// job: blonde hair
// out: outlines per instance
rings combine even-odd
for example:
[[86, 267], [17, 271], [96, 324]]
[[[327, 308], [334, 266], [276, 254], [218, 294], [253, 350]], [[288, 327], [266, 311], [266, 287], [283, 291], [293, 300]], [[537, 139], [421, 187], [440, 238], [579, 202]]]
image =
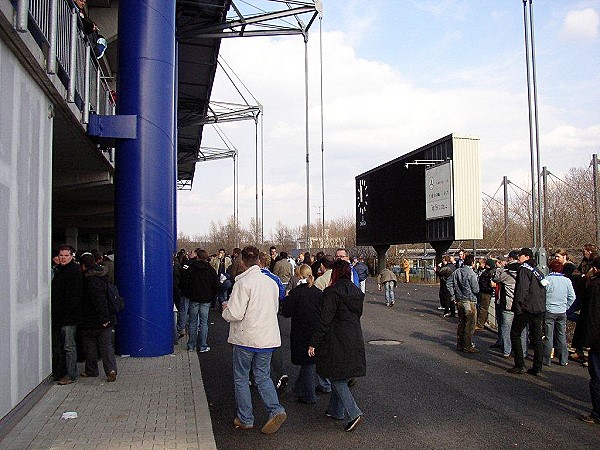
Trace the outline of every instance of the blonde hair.
[[300, 264], [302, 265], [297, 266], [295, 270], [295, 275], [299, 278], [308, 280], [307, 281], [307, 283], [310, 288], [312, 286], [314, 282], [314, 278], [312, 274], [312, 270], [310, 266], [306, 264]]

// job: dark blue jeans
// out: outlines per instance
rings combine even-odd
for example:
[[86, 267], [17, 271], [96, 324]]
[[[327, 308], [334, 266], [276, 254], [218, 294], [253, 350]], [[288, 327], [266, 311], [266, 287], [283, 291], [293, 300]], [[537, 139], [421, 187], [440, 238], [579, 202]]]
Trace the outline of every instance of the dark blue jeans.
[[298, 397], [308, 402], [316, 402], [315, 379], [315, 364], [310, 364], [308, 365], [301, 365], [299, 373], [295, 383], [294, 391]]
[[67, 375], [74, 381], [77, 377], [77, 352], [75, 336], [76, 334], [76, 325], [71, 325], [60, 326], [52, 325], [52, 354], [53, 376], [57, 381]]
[[350, 421], [363, 414], [357, 405], [348, 385], [348, 379], [337, 379], [331, 381], [332, 390], [330, 396], [329, 404], [326, 412], [338, 420], [347, 417]]
[[561, 313], [557, 314], [546, 312], [544, 320], [545, 339], [544, 344], [544, 365], [551, 365], [551, 358], [550, 358], [553, 346], [556, 350], [556, 356], [558, 357], [560, 365], [567, 365], [568, 360], [568, 356], [566, 334], [566, 313]]
[[280, 413], [285, 412], [279, 401], [275, 387], [270, 377], [271, 352], [253, 352], [236, 345], [233, 345], [233, 368], [235, 395], [237, 406], [237, 416], [243, 424], [249, 425], [253, 425], [254, 419], [251, 394], [249, 384], [249, 378], [250, 368], [252, 370], [257, 388], [269, 416], [269, 419]]

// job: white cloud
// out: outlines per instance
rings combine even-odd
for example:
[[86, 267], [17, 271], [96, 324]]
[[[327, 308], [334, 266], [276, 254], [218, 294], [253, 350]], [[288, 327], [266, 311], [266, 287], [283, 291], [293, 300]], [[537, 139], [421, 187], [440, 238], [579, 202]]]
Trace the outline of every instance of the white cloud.
[[582, 10], [577, 10], [571, 11], [565, 16], [562, 28], [560, 34], [563, 39], [572, 40], [590, 40], [595, 39], [598, 37], [600, 25], [600, 17], [597, 11], [591, 8], [587, 8]]
[[469, 9], [468, 3], [463, 0], [419, 0], [413, 1], [413, 5], [417, 8], [433, 15], [436, 17], [444, 16], [448, 16], [458, 20], [464, 20]]
[[[482, 177], [486, 191], [492, 195], [505, 176], [525, 188], [529, 164], [529, 136], [525, 85], [514, 81], [522, 74], [523, 66], [514, 60], [475, 67], [461, 66], [460, 71], [446, 76], [449, 83], [440, 82], [425, 88], [418, 87], [418, 80], [407, 79], [403, 73], [381, 62], [358, 58], [344, 32], [324, 33], [324, 81], [326, 218], [331, 219], [354, 211], [354, 176], [451, 133], [474, 135], [481, 137]], [[304, 45], [301, 38], [261, 39], [253, 38], [222, 42], [222, 53], [264, 107], [265, 194], [264, 200], [265, 236], [279, 219], [291, 227], [301, 225], [306, 221], [304, 71]], [[199, 163], [193, 192], [180, 192], [178, 197], [179, 229], [190, 236], [205, 233], [211, 221], [223, 221], [232, 214], [232, 176], [230, 162]], [[581, 129], [561, 118], [562, 108], [545, 104], [543, 96], [540, 103], [542, 158], [551, 171], [563, 171], [573, 166], [587, 165], [588, 159], [600, 139], [600, 123]], [[240, 222], [246, 226], [255, 213], [255, 126], [251, 121], [220, 126], [239, 150]], [[317, 206], [321, 205], [321, 170], [318, 38], [309, 41], [311, 183], [311, 217], [317, 221]], [[218, 73], [212, 96], [214, 100], [235, 101], [223, 75]], [[205, 146], [212, 138], [208, 126], [204, 133]]]

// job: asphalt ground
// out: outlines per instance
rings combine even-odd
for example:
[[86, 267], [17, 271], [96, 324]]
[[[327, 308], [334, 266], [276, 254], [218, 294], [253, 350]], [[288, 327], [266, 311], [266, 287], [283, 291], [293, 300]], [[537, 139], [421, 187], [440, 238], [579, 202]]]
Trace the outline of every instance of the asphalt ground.
[[[199, 356], [217, 449], [504, 449], [508, 448], [531, 449], [600, 449], [600, 425], [590, 425], [577, 420], [578, 414], [589, 412], [590, 404], [587, 369], [573, 362], [566, 366], [544, 367], [543, 376], [513, 375], [506, 372], [513, 362], [489, 347], [495, 340], [495, 334], [489, 331], [478, 332], [473, 340], [480, 353], [470, 354], [456, 352], [456, 319], [443, 319], [438, 309], [438, 285], [399, 284], [396, 290], [396, 305], [391, 308], [385, 307], [383, 292], [376, 291], [375, 280], [369, 279], [362, 323], [367, 359], [367, 376], [359, 379], [352, 391], [365, 419], [352, 433], [343, 432], [344, 423], [324, 417], [329, 395], [319, 395], [316, 405], [297, 404], [289, 386], [280, 401], [287, 410], [289, 420], [273, 435], [263, 435], [259, 430], [268, 418], [257, 391], [253, 389], [255, 428], [251, 430], [235, 429], [232, 423], [236, 412], [232, 376], [231, 347], [227, 342], [228, 325], [217, 311], [211, 311], [209, 341], [212, 350]], [[284, 354], [291, 386], [299, 370], [289, 362], [289, 318], [280, 320]], [[380, 345], [388, 341], [398, 341], [399, 345]], [[525, 362], [530, 368], [532, 360]]]

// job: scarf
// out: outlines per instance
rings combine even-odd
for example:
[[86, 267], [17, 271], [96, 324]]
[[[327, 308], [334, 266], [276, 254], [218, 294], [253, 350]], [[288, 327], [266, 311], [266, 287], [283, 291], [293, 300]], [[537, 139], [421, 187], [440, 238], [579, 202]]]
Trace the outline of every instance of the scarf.
[[539, 282], [541, 286], [546, 287], [549, 283], [547, 279], [546, 281], [544, 274], [536, 267], [530, 265], [526, 262], [525, 262], [520, 266], [530, 271], [538, 281]]

